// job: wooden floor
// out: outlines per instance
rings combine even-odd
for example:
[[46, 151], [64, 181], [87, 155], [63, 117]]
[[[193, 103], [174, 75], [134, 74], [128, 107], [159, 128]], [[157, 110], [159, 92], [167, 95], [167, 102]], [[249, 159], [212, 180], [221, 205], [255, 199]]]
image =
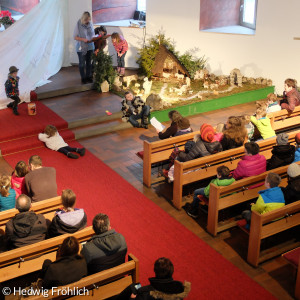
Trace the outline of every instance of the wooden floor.
[[[172, 196], [172, 189], [170, 185], [166, 183], [159, 183], [149, 188], [145, 187], [142, 183], [142, 161], [136, 156], [136, 152], [142, 150], [143, 140], [157, 140], [157, 134], [153, 128], [147, 130], [134, 128], [112, 133], [97, 137], [80, 140], [80, 142], [96, 156], [104, 162], [155, 203], [203, 240], [235, 265], [268, 290], [279, 299], [293, 299], [294, 283], [292, 269], [281, 257], [274, 259], [262, 264], [258, 268], [254, 268], [246, 263], [247, 241], [247, 236], [237, 228], [231, 230], [220, 234], [215, 239], [207, 233], [204, 228], [199, 225], [203, 220], [196, 221], [186, 215], [184, 210], [178, 211], [171, 205], [170, 200]], [[50, 100], [42, 101], [67, 120], [73, 120], [81, 116], [88, 116], [95, 113], [95, 109], [103, 109], [116, 101], [115, 96], [111, 95], [100, 96], [95, 94], [90, 97], [88, 91], [84, 99], [68, 98], [69, 96], [59, 99], [55, 98]], [[233, 115], [249, 114], [254, 112], [255, 105], [252, 103], [237, 106], [207, 113], [189, 118], [194, 130], [198, 130], [201, 124], [205, 122], [215, 125], [220, 122], [225, 122], [228, 116]], [[12, 170], [2, 158], [0, 158], [0, 173], [10, 174]]]

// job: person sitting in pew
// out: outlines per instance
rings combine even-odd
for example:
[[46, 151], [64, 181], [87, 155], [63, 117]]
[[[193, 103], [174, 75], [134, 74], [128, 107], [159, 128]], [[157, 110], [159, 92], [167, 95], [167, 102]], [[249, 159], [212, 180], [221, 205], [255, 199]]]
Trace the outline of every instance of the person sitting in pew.
[[289, 78], [285, 80], [284, 85], [284, 89], [283, 98], [280, 102], [281, 108], [284, 109], [288, 110], [289, 112], [293, 112], [296, 106], [300, 105], [300, 94], [297, 89], [297, 84], [296, 80]]
[[8, 177], [10, 176], [2, 175], [0, 178], [0, 211], [3, 211], [11, 209], [15, 207], [16, 193], [14, 189], [12, 188], [11, 187], [11, 179]]
[[300, 165], [296, 164], [297, 163], [293, 163], [288, 167], [287, 172], [288, 176], [288, 185], [285, 187], [281, 188], [284, 195], [286, 205], [294, 202], [298, 200], [300, 200]]
[[56, 212], [54, 217], [48, 229], [48, 233], [49, 237], [53, 237], [68, 233], [72, 234], [86, 227], [87, 222], [87, 218], [86, 214], [83, 209], [75, 208], [76, 200], [76, 195], [71, 189], [67, 189], [62, 191], [61, 199], [62, 201], [63, 207]]
[[81, 253], [85, 258], [88, 266], [88, 275], [92, 274], [117, 266], [125, 262], [125, 258], [127, 251], [127, 245], [124, 236], [111, 228], [110, 221], [108, 216], [100, 213], [95, 216], [93, 220], [93, 229], [96, 234], [85, 244], [83, 246]]
[[295, 147], [294, 145], [290, 145], [289, 141], [289, 137], [287, 133], [282, 133], [277, 136], [277, 137], [276, 141], [277, 145], [273, 146], [272, 153], [272, 157], [268, 160], [267, 165], [267, 170], [269, 170], [283, 166], [289, 165], [290, 164], [294, 161], [295, 157]]
[[250, 229], [251, 215], [251, 211], [255, 211], [261, 214], [263, 214], [282, 207], [285, 205], [284, 195], [279, 185], [281, 181], [281, 177], [278, 174], [269, 172], [265, 179], [265, 185], [266, 189], [259, 191], [259, 196], [256, 203], [251, 203], [251, 210], [246, 210], [242, 212], [242, 217], [246, 220], [247, 224], [246, 225], [246, 229]]
[[148, 300], [163, 299], [167, 300], [176, 299], [182, 299], [186, 298], [191, 290], [191, 283], [186, 281], [184, 283], [177, 281], [173, 279], [174, 266], [170, 259], [162, 257], [155, 261], [154, 265], [154, 269], [155, 277], [149, 278], [150, 285], [144, 286], [133, 284], [123, 290], [123, 292], [116, 297], [116, 300], [127, 300], [131, 299], [142, 300]]
[[295, 139], [296, 144], [295, 157], [294, 162], [296, 162], [300, 161], [300, 132], [296, 134]]
[[55, 261], [53, 262], [47, 258], [43, 263], [42, 270], [39, 276], [40, 279], [37, 284], [39, 288], [50, 289], [53, 287], [63, 286], [78, 281], [87, 275], [87, 265], [85, 260], [83, 256], [79, 254], [80, 249], [80, 245], [77, 239], [72, 236], [68, 236], [70, 237], [65, 238], [62, 244], [59, 248], [57, 252], [57, 256]]
[[36, 214], [34, 211], [30, 211], [31, 205], [31, 199], [27, 195], [21, 194], [16, 201], [16, 208], [19, 212], [10, 220], [6, 223], [6, 229], [5, 231], [7, 243], [9, 249], [17, 248], [25, 246], [39, 242], [44, 240], [46, 236], [47, 228], [46, 220], [44, 216], [40, 214]]
[[277, 100], [277, 95], [273, 93], [271, 93], [267, 95], [267, 106], [268, 104], [266, 111], [267, 109], [267, 113], [269, 113], [276, 112], [281, 110], [281, 107]]
[[17, 197], [22, 194], [27, 194], [27, 191], [25, 181], [25, 176], [28, 172], [28, 168], [27, 164], [23, 161], [19, 161], [16, 165], [11, 177], [11, 184], [12, 188], [16, 191], [16, 197]]
[[222, 144], [223, 151], [239, 147], [243, 145], [247, 137], [247, 131], [245, 127], [240, 118], [232, 116], [230, 117], [229, 117], [226, 124], [226, 128], [223, 133], [223, 137], [221, 141], [221, 146]]
[[57, 196], [56, 172], [55, 168], [49, 167], [42, 167], [42, 161], [41, 157], [37, 155], [32, 155], [29, 160], [29, 167], [31, 171], [25, 176], [25, 181], [28, 194], [32, 199], [33, 202], [37, 202], [43, 200], [52, 198]]
[[254, 142], [248, 142], [244, 144], [245, 150], [245, 155], [241, 157], [241, 159], [238, 163], [237, 167], [232, 173], [234, 178], [237, 180], [248, 177], [258, 175], [265, 172], [266, 170], [266, 158], [262, 155], [258, 154], [260, 149], [258, 144]]
[[202, 199], [200, 198], [204, 197], [208, 199], [209, 197], [210, 188], [210, 184], [212, 183], [218, 186], [227, 186], [233, 183], [235, 180], [232, 176], [228, 167], [224, 166], [219, 166], [217, 169], [217, 178], [213, 179], [209, 184], [209, 185], [204, 188], [201, 188], [194, 191], [193, 202], [192, 202], [190, 207], [186, 211], [189, 216], [193, 218], [197, 218], [198, 216], [199, 210], [199, 206]]
[[171, 124], [164, 132], [157, 130], [158, 136], [161, 139], [166, 139], [175, 136], [178, 130], [178, 126], [177, 124], [179, 120], [183, 118], [181, 114], [177, 111], [173, 110], [171, 110], [168, 114], [169, 119], [173, 122]]

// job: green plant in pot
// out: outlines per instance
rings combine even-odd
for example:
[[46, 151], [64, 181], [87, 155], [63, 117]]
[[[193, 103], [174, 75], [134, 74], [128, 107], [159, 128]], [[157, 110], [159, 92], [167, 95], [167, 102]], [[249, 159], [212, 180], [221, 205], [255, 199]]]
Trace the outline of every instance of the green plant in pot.
[[99, 51], [98, 54], [93, 56], [94, 64], [94, 84], [97, 90], [97, 91], [101, 92], [101, 85], [105, 80], [109, 83], [110, 91], [112, 88], [112, 86], [116, 77], [116, 72], [113, 67], [112, 64], [112, 57], [102, 51]]

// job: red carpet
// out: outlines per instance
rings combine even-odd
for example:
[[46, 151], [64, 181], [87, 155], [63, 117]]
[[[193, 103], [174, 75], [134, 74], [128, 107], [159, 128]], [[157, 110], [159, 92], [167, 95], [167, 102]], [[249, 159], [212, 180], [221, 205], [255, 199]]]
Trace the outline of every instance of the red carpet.
[[[189, 299], [270, 299], [274, 299], [274, 297], [245, 274], [225, 259], [213, 249], [157, 206], [120, 176], [87, 150], [86, 156], [76, 160], [72, 160], [59, 153], [43, 148], [33, 149], [10, 155], [4, 157], [13, 168], [19, 160], [26, 160], [35, 153], [41, 156], [45, 166], [52, 166], [56, 168], [59, 193], [66, 188], [72, 188], [77, 195], [78, 203], [77, 207], [84, 207], [88, 216], [88, 221], [90, 225], [94, 215], [100, 212], [109, 214], [112, 227], [125, 236], [128, 246], [128, 252], [132, 252], [140, 261], [141, 284], [148, 284], [147, 278], [153, 276], [153, 264], [156, 259], [163, 256], [168, 257], [172, 260], [175, 266], [174, 278], [182, 281], [186, 280], [192, 282], [192, 290]], [[59, 128], [66, 128], [67, 124], [60, 117], [38, 102], [38, 114], [36, 119], [26, 115], [20, 117], [24, 125], [11, 121], [18, 119], [4, 111], [0, 111], [2, 121], [6, 120], [10, 123], [4, 126], [12, 126], [12, 130], [0, 134], [0, 140], [10, 140], [14, 138], [33, 135], [41, 131], [48, 124], [53, 124]], [[18, 149], [28, 149], [27, 139], [19, 139], [19, 144], [14, 141], [11, 143], [18, 145]], [[82, 147], [78, 142], [74, 141], [69, 144], [76, 147]], [[15, 148], [6, 143], [6, 149]], [[67, 129], [65, 134], [69, 134]]]

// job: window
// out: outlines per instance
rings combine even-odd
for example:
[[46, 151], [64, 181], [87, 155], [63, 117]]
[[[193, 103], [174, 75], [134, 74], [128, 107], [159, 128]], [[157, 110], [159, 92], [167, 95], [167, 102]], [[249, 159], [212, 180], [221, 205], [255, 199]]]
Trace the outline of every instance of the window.
[[146, 11], [146, 0], [137, 0], [137, 10], [140, 11]]
[[256, 14], [257, 0], [243, 0], [241, 4], [240, 24], [243, 26], [254, 29], [256, 28]]

